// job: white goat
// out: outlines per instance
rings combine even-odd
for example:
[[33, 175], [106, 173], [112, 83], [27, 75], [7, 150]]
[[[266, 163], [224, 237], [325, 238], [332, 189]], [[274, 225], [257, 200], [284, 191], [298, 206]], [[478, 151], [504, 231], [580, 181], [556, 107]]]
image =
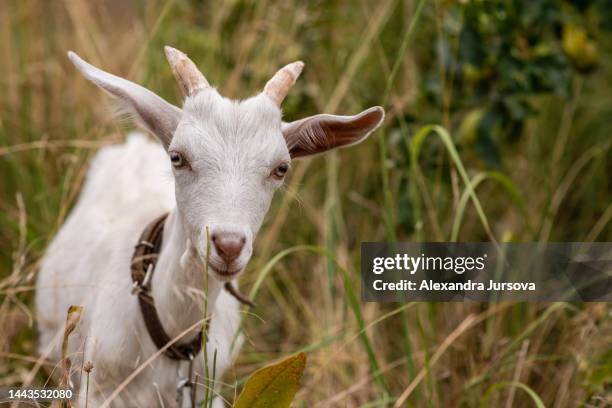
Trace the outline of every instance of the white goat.
[[[125, 144], [105, 147], [94, 157], [79, 199], [71, 213], [48, 248], [38, 278], [36, 302], [40, 333], [40, 353], [58, 361], [61, 357], [60, 345], [67, 309], [70, 305], [83, 305], [81, 323], [70, 338], [69, 351], [73, 367], [80, 368], [83, 361], [93, 362], [88, 395], [89, 406], [177, 406], [177, 368], [185, 369], [188, 364], [164, 354], [155, 343], [144, 321], [138, 297], [130, 294], [133, 287], [130, 270], [134, 249], [145, 227], [162, 214], [169, 213], [163, 224], [163, 240], [149, 285], [160, 322], [170, 339], [178, 338], [176, 344], [187, 344], [198, 335], [206, 296], [210, 319], [207, 349], [210, 374], [215, 354], [216, 378], [220, 378], [231, 363], [238, 347], [230, 350], [239, 322], [239, 302], [223, 289], [226, 282], [234, 281], [244, 269], [252, 253], [253, 241], [269, 208], [274, 191], [281, 186], [292, 159], [359, 143], [381, 124], [385, 113], [381, 107], [374, 107], [354, 116], [317, 115], [289, 123], [281, 121], [281, 102], [301, 72], [303, 64], [295, 61], [278, 71], [260, 94], [242, 101], [225, 99], [211, 87], [186, 54], [166, 46], [166, 55], [185, 97], [183, 109], [172, 105], [145, 88], [96, 68], [70, 52], [69, 58], [85, 77], [114, 97], [130, 111], [137, 123], [156, 136], [161, 144], [152, 142], [142, 135], [132, 134]], [[195, 357], [195, 370], [203, 380], [205, 373], [202, 354]], [[84, 405], [86, 381], [81, 380], [78, 405]], [[203, 293], [207, 258], [209, 275], [207, 293]], [[77, 371], [72, 380], [77, 386], [80, 375]], [[203, 399], [201, 388], [196, 399]]]

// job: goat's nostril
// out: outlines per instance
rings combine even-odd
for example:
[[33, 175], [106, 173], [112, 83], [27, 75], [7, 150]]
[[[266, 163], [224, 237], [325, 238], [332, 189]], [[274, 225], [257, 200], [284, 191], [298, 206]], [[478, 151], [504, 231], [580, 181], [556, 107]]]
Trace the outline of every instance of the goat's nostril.
[[246, 242], [246, 237], [235, 234], [214, 234], [212, 238], [215, 248], [218, 254], [225, 262], [228, 265], [234, 262], [239, 256]]

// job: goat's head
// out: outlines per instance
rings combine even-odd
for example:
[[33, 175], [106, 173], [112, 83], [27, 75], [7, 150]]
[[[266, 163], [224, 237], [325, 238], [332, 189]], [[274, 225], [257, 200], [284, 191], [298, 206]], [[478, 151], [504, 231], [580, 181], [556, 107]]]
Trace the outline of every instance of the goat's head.
[[234, 278], [246, 265], [252, 253], [253, 240], [269, 207], [274, 191], [281, 186], [292, 159], [321, 153], [331, 149], [360, 143], [381, 124], [385, 113], [381, 107], [373, 107], [353, 116], [341, 116], [322, 114], [287, 123], [282, 121], [280, 104], [303, 69], [303, 62], [294, 62], [279, 70], [266, 85], [262, 93], [242, 101], [233, 101], [223, 97], [212, 87], [190, 59], [178, 50], [166, 46], [166, 55], [185, 98], [182, 109], [170, 104], [152, 92], [136, 84], [105, 72], [87, 63], [70, 51], [69, 57], [85, 77], [122, 102], [139, 124], [156, 136], [167, 150], [174, 174], [178, 213], [193, 247], [201, 260], [206, 259], [206, 248], [210, 246], [209, 265], [218, 279], [225, 280]]

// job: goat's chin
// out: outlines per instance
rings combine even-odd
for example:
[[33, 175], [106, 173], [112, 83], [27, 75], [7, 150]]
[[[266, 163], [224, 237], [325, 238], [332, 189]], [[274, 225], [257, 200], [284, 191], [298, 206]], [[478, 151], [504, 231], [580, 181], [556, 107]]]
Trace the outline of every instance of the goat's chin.
[[236, 279], [240, 275], [244, 268], [234, 269], [220, 269], [209, 263], [209, 270], [215, 278], [223, 282], [230, 281]]

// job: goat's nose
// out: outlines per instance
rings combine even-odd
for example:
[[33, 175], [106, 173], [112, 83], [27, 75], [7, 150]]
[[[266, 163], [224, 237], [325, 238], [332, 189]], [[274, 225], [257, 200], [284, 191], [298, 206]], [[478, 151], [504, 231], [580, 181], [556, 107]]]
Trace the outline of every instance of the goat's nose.
[[228, 266], [229, 265], [238, 258], [246, 242], [246, 238], [244, 235], [237, 233], [219, 232], [221, 233], [213, 233], [212, 238], [213, 243], [218, 254], [225, 262]]

